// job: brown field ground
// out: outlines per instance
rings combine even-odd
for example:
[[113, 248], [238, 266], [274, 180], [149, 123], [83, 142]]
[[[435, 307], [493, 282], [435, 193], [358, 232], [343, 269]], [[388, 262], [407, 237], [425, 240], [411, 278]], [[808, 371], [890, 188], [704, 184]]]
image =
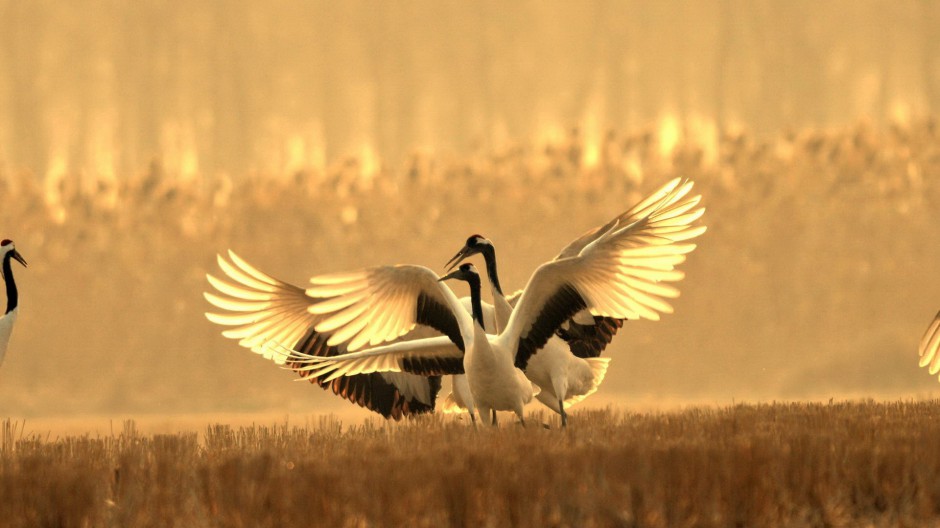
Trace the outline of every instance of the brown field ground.
[[23, 432], [23, 424], [5, 421], [0, 454], [0, 519], [8, 527], [187, 526], [540, 526], [898, 526], [940, 524], [940, 401], [879, 403], [871, 402], [745, 405], [641, 414], [610, 409], [576, 411], [571, 428], [560, 430], [554, 417], [534, 415], [530, 423], [549, 422], [551, 429], [534, 425], [524, 429], [507, 421], [497, 430], [437, 416], [398, 423], [373, 420], [351, 426], [331, 417], [303, 427], [285, 425], [237, 427], [211, 424], [200, 433], [149, 435], [139, 433], [131, 420], [107, 436], [67, 436], [52, 440]]

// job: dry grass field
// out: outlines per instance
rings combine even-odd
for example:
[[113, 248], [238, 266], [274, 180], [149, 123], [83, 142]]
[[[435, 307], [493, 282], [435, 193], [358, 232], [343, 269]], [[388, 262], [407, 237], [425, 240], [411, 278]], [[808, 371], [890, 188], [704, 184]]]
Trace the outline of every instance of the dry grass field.
[[744, 405], [643, 414], [609, 410], [577, 411], [569, 429], [518, 426], [506, 422], [498, 429], [470, 427], [464, 422], [438, 417], [395, 423], [368, 421], [356, 427], [329, 417], [305, 428], [285, 425], [241, 427], [210, 425], [200, 434], [142, 435], [130, 420], [108, 437], [70, 436], [53, 440], [24, 434], [22, 424], [5, 421], [0, 455], [0, 518], [7, 527], [184, 526], [188, 527], [389, 526], [889, 526], [933, 525], [940, 520], [940, 402], [870, 402]]

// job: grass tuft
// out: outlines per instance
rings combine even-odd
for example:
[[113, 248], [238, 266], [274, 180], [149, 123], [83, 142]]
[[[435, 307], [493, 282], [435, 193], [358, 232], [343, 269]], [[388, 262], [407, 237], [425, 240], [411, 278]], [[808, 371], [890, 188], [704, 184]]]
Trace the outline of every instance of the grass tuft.
[[940, 523], [940, 451], [940, 402], [866, 402], [826, 404], [776, 403], [641, 414], [609, 409], [576, 412], [567, 431], [546, 415], [530, 414], [528, 428], [505, 422], [500, 428], [472, 427], [447, 417], [433, 416], [398, 423], [371, 422], [347, 426], [330, 417], [305, 426], [282, 424], [233, 428], [223, 424], [209, 425], [203, 434], [139, 435], [132, 420], [124, 423], [121, 432], [104, 438], [73, 436], [49, 440], [23, 434], [23, 425], [4, 420], [0, 466], [0, 516], [9, 527], [44, 526], [343, 526], [684, 526], [919, 525]]

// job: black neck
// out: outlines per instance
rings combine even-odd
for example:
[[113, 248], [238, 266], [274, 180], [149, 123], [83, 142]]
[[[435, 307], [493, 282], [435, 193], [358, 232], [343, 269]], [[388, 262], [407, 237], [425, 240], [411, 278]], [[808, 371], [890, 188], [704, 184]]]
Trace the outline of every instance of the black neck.
[[480, 327], [485, 329], [481, 299], [481, 283], [479, 277], [475, 275], [468, 279], [469, 287], [470, 285], [472, 313], [474, 319], [480, 326]]
[[8, 313], [12, 311], [17, 307], [18, 299], [18, 292], [14, 281], [11, 264], [12, 256], [12, 250], [4, 255], [2, 265], [3, 274], [7, 295], [7, 308], [5, 313]]
[[482, 252], [486, 263], [487, 275], [492, 285], [499, 294], [504, 295], [500, 285], [498, 276], [495, 252], [495, 248], [492, 246], [487, 246], [486, 249]]

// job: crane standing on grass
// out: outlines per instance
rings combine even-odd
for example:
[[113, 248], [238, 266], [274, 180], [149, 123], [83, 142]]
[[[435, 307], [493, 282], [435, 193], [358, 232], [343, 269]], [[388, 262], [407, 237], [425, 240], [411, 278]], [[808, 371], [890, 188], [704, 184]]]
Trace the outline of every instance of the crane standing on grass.
[[0, 258], [2, 258], [2, 265], [0, 265], [0, 272], [5, 284], [7, 299], [6, 310], [0, 318], [0, 365], [3, 362], [17, 315], [18, 301], [18, 292], [12, 271], [11, 260], [15, 259], [25, 267], [27, 263], [15, 248], [14, 244], [10, 239], [0, 240]]
[[[700, 196], [688, 196], [693, 184], [688, 180], [677, 178], [604, 226], [593, 229], [567, 246], [559, 257], [537, 268], [514, 307], [498, 306], [483, 314], [488, 326], [497, 311], [510, 312], [489, 336], [467, 308], [430, 268], [409, 265], [387, 266], [314, 277], [306, 290], [269, 277], [229, 251], [229, 260], [219, 256], [219, 264], [229, 282], [207, 276], [217, 293], [206, 293], [206, 299], [224, 312], [206, 314], [211, 321], [231, 328], [222, 333], [240, 344], [357, 403], [379, 412], [383, 401], [395, 417], [432, 410], [442, 375], [466, 374], [467, 401], [486, 420], [494, 410], [512, 411], [522, 417], [522, 406], [536, 391], [522, 375], [532, 358], [558, 335], [567, 338], [572, 349], [576, 340], [598, 338], [580, 326], [603, 319], [659, 319], [659, 314], [673, 311], [665, 299], [677, 297], [679, 291], [667, 283], [683, 279], [683, 273], [676, 268], [696, 246], [687, 242], [706, 230], [692, 225], [701, 215]], [[451, 277], [474, 283], [475, 270], [464, 269]], [[551, 403], [563, 404], [553, 386]], [[384, 385], [388, 388], [377, 400], [375, 387]], [[441, 335], [426, 337], [429, 330]]]
[[[624, 323], [622, 319], [595, 317], [583, 313], [566, 322], [556, 336], [552, 336], [540, 352], [531, 357], [525, 371], [526, 377], [542, 389], [535, 398], [561, 416], [562, 426], [567, 426], [566, 405], [577, 403], [596, 391], [606, 374], [609, 358], [598, 357]], [[495, 247], [491, 241], [479, 235], [471, 235], [464, 246], [447, 264], [449, 270], [464, 259], [476, 254], [483, 254], [494, 303], [494, 314], [496, 333], [507, 325], [514, 305], [518, 301], [521, 291], [508, 298], [504, 295], [499, 282]], [[454, 403], [453, 407], [460, 408], [460, 402], [466, 402], [467, 398], [459, 392], [463, 380], [454, 377], [454, 397], [449, 395], [446, 401]], [[583, 236], [568, 246], [555, 260], [574, 256], [586, 243]], [[643, 211], [635, 208], [621, 216], [635, 219], [642, 217]], [[587, 234], [597, 236], [596, 230], [592, 230]], [[578, 320], [586, 323], [579, 325]]]
[[[326, 356], [295, 351], [289, 356], [295, 370], [308, 371], [310, 376], [327, 382], [346, 376], [380, 372], [407, 372], [426, 375], [466, 374], [473, 401], [482, 419], [490, 416], [492, 410], [513, 411], [522, 419], [522, 404], [532, 393], [531, 385], [518, 382], [517, 371], [525, 371], [531, 358], [572, 318], [585, 311], [594, 317], [659, 320], [660, 313], [671, 313], [672, 307], [664, 300], [678, 296], [678, 290], [667, 283], [683, 279], [683, 273], [676, 268], [696, 246], [685, 242], [702, 234], [706, 228], [690, 225], [701, 217], [700, 196], [687, 197], [693, 183], [677, 178], [624, 214], [572, 242], [570, 255], [544, 264], [534, 272], [505, 325], [496, 336], [486, 334], [451, 291], [428, 268], [404, 265], [388, 266], [314, 277], [305, 293], [321, 301], [309, 307], [309, 312], [320, 317], [314, 330], [329, 335], [327, 344], [347, 346], [348, 354]], [[404, 341], [377, 347], [408, 332], [420, 324], [433, 327], [445, 336]], [[473, 281], [475, 269], [462, 267], [452, 278]], [[284, 345], [273, 339], [271, 346], [276, 350]]]

